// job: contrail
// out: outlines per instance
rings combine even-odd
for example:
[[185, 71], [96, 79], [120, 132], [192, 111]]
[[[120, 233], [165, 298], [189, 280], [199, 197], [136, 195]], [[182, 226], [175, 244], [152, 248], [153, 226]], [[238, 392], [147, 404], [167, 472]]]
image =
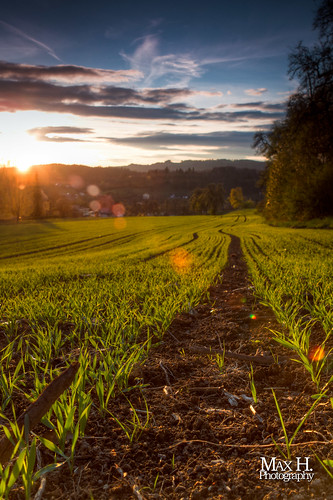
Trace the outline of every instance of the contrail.
[[14, 33], [27, 40], [35, 44], [44, 50], [52, 57], [59, 61], [61, 61], [61, 60], [55, 53], [51, 48], [39, 41], [31, 37], [19, 29], [1, 20], [0, 19], [0, 24], [1, 24], [6, 28]]

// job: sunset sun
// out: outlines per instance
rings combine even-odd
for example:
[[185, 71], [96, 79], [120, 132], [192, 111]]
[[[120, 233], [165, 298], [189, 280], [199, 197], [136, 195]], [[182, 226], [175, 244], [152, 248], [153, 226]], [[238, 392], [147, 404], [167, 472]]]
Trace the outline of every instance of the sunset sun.
[[30, 163], [31, 162], [27, 163], [22, 162], [17, 165], [16, 166], [17, 169], [22, 173], [26, 173], [29, 169], [31, 165]]

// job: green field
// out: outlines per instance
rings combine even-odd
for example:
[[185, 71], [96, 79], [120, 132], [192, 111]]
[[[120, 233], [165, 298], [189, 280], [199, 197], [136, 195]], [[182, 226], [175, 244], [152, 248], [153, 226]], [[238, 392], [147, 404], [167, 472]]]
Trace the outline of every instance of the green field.
[[[71, 321], [76, 324], [72, 332], [73, 342], [82, 341], [81, 337], [87, 326], [97, 325], [101, 336], [128, 335], [131, 343], [146, 324], [155, 332], [163, 333], [176, 311], [189, 309], [198, 303], [202, 294], [222, 269], [226, 261], [229, 238], [218, 231], [219, 223], [217, 219], [189, 217], [185, 218], [141, 218], [32, 224], [4, 228], [0, 243], [1, 317], [8, 323], [7, 332], [10, 337], [10, 329], [15, 329], [15, 321], [24, 319], [37, 325], [43, 322], [54, 328], [62, 321]], [[56, 357], [60, 352], [52, 352]]]
[[[33, 401], [49, 382], [74, 361], [80, 361], [80, 368], [70, 389], [61, 396], [43, 419], [44, 424], [54, 429], [59, 438], [59, 446], [45, 443], [61, 460], [65, 458], [71, 467], [76, 441], [83, 432], [92, 407], [103, 413], [110, 411], [109, 403], [117, 392], [130, 390], [128, 379], [134, 364], [144, 359], [152, 343], [159, 341], [177, 313], [192, 310], [201, 300], [208, 300], [207, 290], [215, 280], [222, 280], [231, 234], [239, 237], [258, 299], [272, 308], [282, 328], [274, 334], [277, 341], [293, 350], [309, 372], [319, 391], [325, 391], [327, 386], [321, 382], [321, 370], [332, 349], [333, 305], [333, 233], [329, 230], [274, 228], [267, 225], [251, 211], [218, 216], [160, 217], [30, 222], [14, 225], [2, 225], [0, 236], [0, 323], [1, 345], [0, 364], [2, 417], [12, 419], [16, 401], [23, 397]], [[315, 323], [323, 329], [321, 365], [309, 362], [308, 353], [311, 343], [311, 328]], [[21, 461], [16, 469], [26, 483], [26, 492], [36, 479], [27, 465], [34, 455], [21, 445]], [[6, 496], [12, 485], [7, 467], [2, 473], [0, 496]], [[70, 431], [74, 435], [71, 454], [64, 455], [66, 435]], [[131, 441], [138, 430], [135, 420], [130, 427], [120, 422]]]
[[298, 311], [302, 310], [302, 314], [319, 322], [328, 336], [332, 333], [333, 325], [333, 234], [331, 230], [278, 228], [269, 227], [257, 216], [252, 216], [247, 223], [238, 222], [230, 228], [230, 233], [237, 235], [241, 238], [243, 249], [257, 294], [263, 300], [272, 307], [278, 318], [289, 326], [293, 325], [291, 321]]

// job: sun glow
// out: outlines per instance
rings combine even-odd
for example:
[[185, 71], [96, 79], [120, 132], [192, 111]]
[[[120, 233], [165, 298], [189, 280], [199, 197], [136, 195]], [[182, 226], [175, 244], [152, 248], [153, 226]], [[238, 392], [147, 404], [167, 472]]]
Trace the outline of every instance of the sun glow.
[[25, 173], [29, 170], [31, 166], [38, 163], [36, 155], [31, 154], [25, 150], [21, 152], [19, 151], [11, 154], [11, 156], [10, 165], [14, 167], [21, 173]]
[[25, 173], [29, 170], [31, 165], [29, 164], [20, 163], [20, 164], [16, 166], [17, 170], [19, 170], [19, 172], [24, 173]]

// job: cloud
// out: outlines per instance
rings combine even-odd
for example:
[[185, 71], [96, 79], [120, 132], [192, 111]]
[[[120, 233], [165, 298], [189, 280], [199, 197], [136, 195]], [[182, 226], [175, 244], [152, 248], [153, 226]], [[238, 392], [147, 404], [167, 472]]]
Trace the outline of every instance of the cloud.
[[[35, 66], [0, 62], [0, 112], [28, 111], [32, 110], [53, 113], [65, 113], [79, 116], [130, 119], [137, 120], [208, 121], [217, 121], [231, 123], [239, 122], [246, 123], [252, 120], [274, 120], [283, 116], [280, 107], [267, 107], [263, 104], [254, 108], [250, 103], [246, 109], [223, 111], [221, 107], [213, 109], [197, 108], [186, 103], [186, 99], [197, 95], [214, 96], [219, 93], [192, 90], [186, 87], [149, 88], [138, 90], [129, 87], [117, 86], [105, 84], [105, 78], [125, 78], [124, 72], [121, 77], [118, 72], [84, 67], [59, 65], [55, 66]], [[125, 77], [133, 76], [132, 72]]]
[[[39, 127], [27, 130], [28, 133], [33, 136], [39, 141], [54, 142], [93, 142], [90, 140], [84, 139], [80, 139], [73, 137], [68, 137], [61, 135], [53, 135], [56, 134], [89, 134], [93, 132], [93, 129], [87, 128], [64, 126], [50, 126], [48, 127]], [[48, 136], [51, 135], [51, 137]]]
[[243, 111], [229, 112], [230, 111], [222, 112], [202, 112], [199, 119], [225, 122], [230, 123], [243, 123], [255, 120], [274, 120], [279, 119], [285, 115], [279, 111], [273, 112], [268, 112], [260, 110], [247, 110]]
[[122, 57], [129, 63], [133, 69], [143, 72], [145, 76], [145, 81], [147, 85], [157, 81], [162, 78], [166, 78], [171, 83], [179, 85], [187, 85], [190, 79], [200, 77], [204, 72], [203, 67], [200, 62], [196, 60], [189, 54], [167, 54], [161, 55], [159, 49], [159, 41], [156, 35], [148, 35], [142, 39], [140, 44], [131, 56], [122, 52]]
[[128, 55], [124, 53], [121, 53], [122, 57], [128, 62], [129, 62], [134, 69], [142, 72], [146, 75], [150, 73], [150, 70], [152, 62], [158, 55], [158, 47], [159, 43], [157, 37], [152, 35], [147, 35], [149, 36], [144, 37], [141, 44], [137, 48], [132, 55]]
[[163, 56], [158, 56], [153, 59], [151, 63], [150, 73], [148, 76], [148, 81], [153, 81], [161, 78], [167, 76], [179, 79], [181, 81], [185, 79], [197, 78], [201, 76], [204, 72], [200, 64], [187, 54], [181, 55], [168, 54]]
[[196, 93], [187, 88], [159, 88], [155, 89], [148, 89], [141, 91], [141, 95], [146, 102], [154, 103], [158, 104], [159, 103], [169, 103], [177, 99], [189, 97], [196, 94]]
[[256, 89], [246, 89], [245, 92], [247, 95], [256, 96], [262, 95], [262, 94], [267, 92], [268, 91], [267, 88], [260, 88]]
[[53, 58], [59, 61], [60, 61], [60, 59], [53, 50], [45, 44], [41, 42], [30, 36], [14, 26], [7, 23], [1, 20], [0, 19], [0, 24], [12, 33], [30, 42], [47, 53]]
[[[35, 110], [48, 112], [67, 113], [83, 116], [95, 116], [162, 119], [167, 118], [180, 118], [184, 115], [185, 119], [188, 113], [177, 109], [172, 105], [169, 109], [165, 104], [173, 99], [186, 96], [192, 93], [187, 89], [158, 89], [139, 92], [129, 88], [106, 86], [95, 87], [88, 85], [72, 85], [62, 86], [42, 81], [26, 81], [0, 80], [0, 111], [12, 112], [26, 110]], [[143, 107], [148, 104], [158, 105], [162, 107]]]
[[226, 132], [217, 132], [193, 134], [186, 133], [182, 134], [166, 133], [168, 132], [139, 134], [131, 137], [121, 138], [103, 138], [118, 144], [125, 144], [129, 146], [145, 149], [163, 149], [178, 146], [200, 146], [210, 148], [243, 147], [250, 148], [253, 141], [253, 132], [231, 131]]
[[204, 56], [201, 61], [202, 65], [230, 65], [234, 66], [254, 60], [260, 60], [282, 56], [285, 54], [285, 45], [281, 39], [281, 33], [277, 35], [268, 35], [270, 36], [261, 35], [251, 40], [246, 38], [246, 44], [244, 39], [240, 38], [236, 41], [235, 39], [221, 43], [217, 43], [214, 47], [210, 47], [209, 54]]
[[[208, 71], [209, 67], [218, 65], [225, 67], [236, 66], [254, 60], [260, 60], [284, 55], [284, 50], [279, 43], [280, 39], [275, 36], [262, 37], [245, 44], [243, 40], [227, 42], [213, 46], [203, 47], [199, 50], [174, 53], [162, 53], [159, 37], [155, 34], [150, 34], [136, 40], [137, 47], [132, 54], [121, 52], [122, 57], [136, 70], [143, 71], [146, 85], [159, 82], [162, 77], [170, 85], [189, 85], [191, 79], [200, 77]], [[260, 95], [268, 89], [258, 88], [260, 89], [248, 89], [249, 95]], [[227, 95], [231, 95], [230, 89]]]
[[286, 108], [286, 104], [284, 102], [276, 103], [272, 103], [261, 101], [256, 101], [258, 102], [236, 103], [231, 106], [234, 108], [239, 108], [254, 109], [264, 111], [270, 111], [274, 112], [279, 111], [283, 112]]
[[211, 97], [219, 96], [223, 96], [223, 92], [219, 91], [196, 91], [195, 94], [200, 96]]
[[140, 92], [129, 88], [107, 86], [103, 87], [96, 87], [88, 85], [73, 85], [61, 86], [45, 82], [0, 80], [0, 111], [10, 112], [32, 110], [56, 113], [65, 113], [82, 116], [108, 117], [161, 120], [167, 119], [180, 120], [214, 120], [232, 123], [238, 121], [258, 120], [267, 119], [273, 120], [282, 117], [282, 112], [266, 112], [259, 110], [249, 110], [232, 112], [206, 111], [201, 109], [189, 108], [185, 103], [167, 103], [178, 97], [185, 97], [192, 94], [188, 89], [158, 89]]
[[139, 72], [134, 70], [109, 70], [72, 65], [40, 66], [10, 63], [11, 62], [0, 61], [0, 78], [15, 80], [29, 80], [69, 82], [77, 81], [82, 82], [109, 81], [112, 82], [120, 82], [140, 79], [143, 75]]

